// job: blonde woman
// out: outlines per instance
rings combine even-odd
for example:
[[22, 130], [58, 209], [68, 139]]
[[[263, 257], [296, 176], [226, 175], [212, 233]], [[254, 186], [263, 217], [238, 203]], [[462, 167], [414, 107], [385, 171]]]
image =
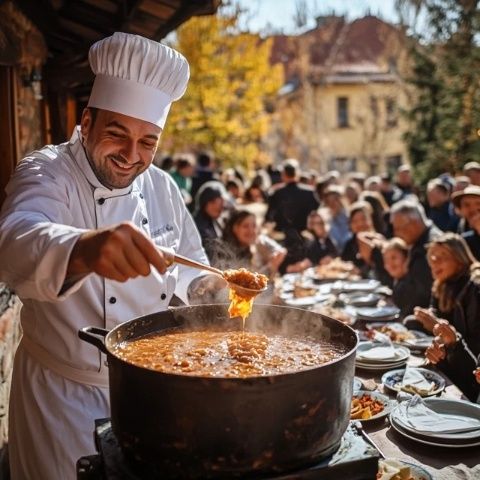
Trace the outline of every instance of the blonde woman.
[[425, 353], [430, 362], [437, 365], [463, 392], [471, 401], [476, 401], [480, 388], [472, 373], [476, 366], [476, 358], [480, 353], [480, 265], [476, 261], [464, 239], [457, 234], [446, 233], [429, 244], [427, 252], [427, 259], [431, 268], [434, 281], [432, 291], [436, 314], [432, 310], [416, 309], [415, 316], [422, 324], [436, 336], [435, 340]]

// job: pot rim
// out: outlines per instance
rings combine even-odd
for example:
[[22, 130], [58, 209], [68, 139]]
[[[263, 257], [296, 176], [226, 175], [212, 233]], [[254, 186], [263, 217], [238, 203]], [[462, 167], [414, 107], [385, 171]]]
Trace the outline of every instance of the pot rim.
[[[359, 342], [359, 337], [357, 332], [350, 326], [332, 317], [315, 312], [308, 312], [308, 314], [321, 317], [336, 322], [349, 330], [356, 340], [354, 347], [339, 357], [316, 366], [304, 368], [295, 371], [277, 374], [263, 375], [259, 375], [244, 377], [206, 376], [201, 376], [178, 372], [174, 373], [168, 372], [164, 372], [133, 364], [121, 358], [113, 352], [110, 344], [118, 344], [119, 342], [114, 337], [118, 331], [133, 323], [143, 320], [151, 315], [155, 315], [167, 312], [177, 311], [181, 309], [189, 309], [197, 307], [205, 307], [228, 306], [228, 303], [217, 303], [213, 304], [205, 304], [175, 307], [169, 307], [165, 310], [146, 315], [140, 316], [127, 321], [116, 326], [106, 334], [104, 343], [109, 355], [110, 355], [123, 364], [145, 371], [153, 372], [159, 375], [170, 377], [176, 377], [206, 380], [211, 381], [231, 381], [235, 383], [262, 379], [267, 380], [272, 378], [279, 379], [308, 372], [343, 361], [349, 357], [356, 354]], [[255, 304], [266, 307], [278, 309], [298, 310], [304, 316], [306, 311], [301, 308], [267, 304]]]

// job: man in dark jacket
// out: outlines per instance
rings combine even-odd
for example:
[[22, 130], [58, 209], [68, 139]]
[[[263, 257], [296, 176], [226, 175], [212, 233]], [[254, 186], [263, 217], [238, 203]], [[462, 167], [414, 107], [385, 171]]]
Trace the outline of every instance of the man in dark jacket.
[[449, 184], [439, 178], [429, 180], [427, 187], [427, 202], [428, 206], [427, 213], [429, 217], [437, 227], [443, 231], [450, 231], [455, 232], [458, 226], [459, 218], [455, 212], [453, 204], [450, 200], [451, 188]]
[[[405, 282], [404, 298], [400, 299], [403, 304], [398, 306], [405, 312], [413, 313], [414, 306], [428, 307], [430, 303], [431, 291], [433, 280], [430, 268], [427, 261], [425, 246], [443, 233], [429, 221], [421, 204], [411, 200], [403, 200], [393, 205], [390, 213], [390, 217], [393, 227], [394, 235], [404, 240], [410, 248], [410, 255], [408, 267], [408, 272], [404, 278]], [[380, 247], [375, 247], [371, 252], [371, 257], [374, 263], [377, 277], [386, 282], [385, 271]]]
[[319, 207], [319, 203], [315, 197], [313, 187], [298, 183], [299, 173], [299, 168], [297, 160], [291, 159], [284, 161], [282, 172], [282, 183], [273, 188], [268, 199], [268, 209], [266, 215], [266, 221], [274, 221], [276, 230], [286, 233], [290, 230], [293, 229], [299, 233], [306, 229], [307, 217], [311, 211], [315, 210]]
[[274, 222], [276, 230], [285, 234], [284, 245], [288, 252], [287, 256], [280, 270], [283, 271], [287, 265], [297, 262], [305, 257], [305, 246], [301, 236], [301, 232], [306, 229], [308, 216], [311, 211], [315, 210], [319, 207], [319, 203], [315, 197], [313, 187], [298, 183], [299, 173], [299, 168], [298, 161], [294, 159], [289, 159], [284, 162], [282, 170], [282, 184], [274, 185], [268, 199], [268, 207], [265, 218], [267, 222]]

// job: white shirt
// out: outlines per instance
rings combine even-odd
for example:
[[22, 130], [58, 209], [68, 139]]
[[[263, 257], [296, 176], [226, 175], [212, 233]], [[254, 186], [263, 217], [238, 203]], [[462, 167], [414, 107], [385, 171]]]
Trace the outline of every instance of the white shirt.
[[[95, 326], [110, 329], [127, 320], [165, 309], [174, 293], [186, 302], [188, 284], [202, 273], [182, 266], [171, 267], [165, 275], [159, 274], [153, 267], [150, 275], [121, 283], [92, 274], [83, 278], [61, 293], [70, 253], [79, 236], [86, 230], [104, 227], [126, 220], [133, 222], [159, 245], [173, 248], [177, 252], [208, 264], [199, 235], [178, 188], [169, 175], [152, 165], [127, 188], [110, 190], [98, 181], [85, 155], [78, 126], [68, 143], [57, 146], [47, 146], [22, 160], [7, 187], [7, 197], [0, 216], [0, 279], [12, 287], [23, 302], [21, 321], [25, 337], [48, 352], [55, 361], [73, 368], [98, 373], [100, 378], [106, 376], [105, 357], [94, 347], [80, 340], [76, 333], [84, 326]], [[10, 447], [13, 478], [27, 478], [35, 472], [35, 479], [45, 478], [49, 480], [75, 478], [72, 465], [65, 469], [38, 465], [42, 460], [34, 451], [43, 449], [44, 463], [75, 461], [80, 456], [94, 453], [92, 435], [80, 444], [87, 451], [60, 452], [56, 460], [52, 459], [53, 443], [67, 441], [58, 437], [60, 431], [75, 436], [79, 427], [93, 432], [93, 418], [90, 414], [108, 416], [108, 391], [68, 380], [37, 363], [21, 344], [15, 360], [11, 398], [10, 427]], [[32, 402], [39, 402], [43, 412], [73, 409], [78, 418], [72, 419], [70, 425], [59, 427], [54, 416], [38, 424]], [[75, 390], [75, 398], [65, 398], [69, 389]], [[79, 410], [87, 397], [97, 405], [85, 405]], [[39, 376], [48, 376], [49, 382], [38, 383]]]

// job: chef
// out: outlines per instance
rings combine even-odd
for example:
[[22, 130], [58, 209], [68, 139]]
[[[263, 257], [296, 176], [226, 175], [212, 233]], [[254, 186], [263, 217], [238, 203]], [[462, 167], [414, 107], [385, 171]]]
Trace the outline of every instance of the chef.
[[89, 60], [95, 79], [88, 104], [69, 141], [57, 146], [50, 145], [32, 153], [22, 160], [7, 187], [7, 196], [0, 218], [0, 279], [12, 287], [23, 302], [21, 317], [23, 336], [15, 357], [9, 411], [9, 451], [12, 480], [67, 480], [76, 478], [75, 464], [79, 457], [95, 453], [93, 439], [94, 419], [109, 416], [108, 370], [104, 355], [92, 346], [78, 339], [77, 333], [82, 327], [95, 326], [110, 329], [125, 321], [167, 308], [173, 293], [188, 303], [189, 290], [198, 278], [199, 271], [179, 266], [167, 267], [166, 259], [155, 246], [167, 247], [201, 262], [208, 262], [199, 235], [175, 183], [152, 163], [171, 103], [184, 95], [189, 76], [189, 65], [182, 55], [167, 46], [136, 35], [117, 33], [92, 45]]

